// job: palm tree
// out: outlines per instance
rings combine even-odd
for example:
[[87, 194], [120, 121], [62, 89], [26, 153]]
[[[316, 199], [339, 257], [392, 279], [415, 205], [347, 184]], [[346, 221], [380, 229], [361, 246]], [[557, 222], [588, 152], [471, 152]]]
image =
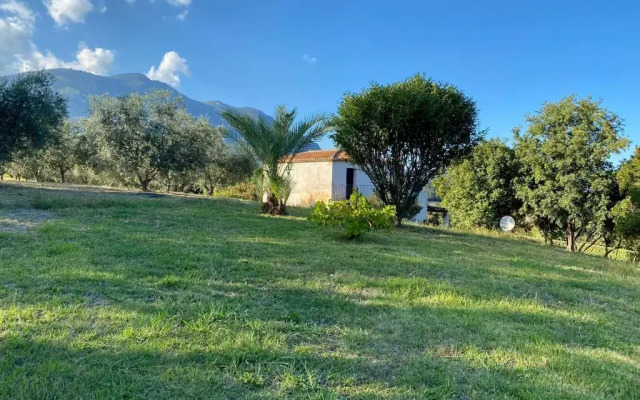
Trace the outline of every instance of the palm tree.
[[241, 113], [231, 110], [226, 110], [221, 113], [222, 118], [237, 131], [239, 143], [247, 147], [262, 166], [262, 172], [259, 177], [261, 182], [261, 191], [267, 195], [263, 197], [262, 212], [274, 215], [281, 215], [285, 213], [287, 199], [291, 189], [292, 182], [289, 175], [290, 163], [294, 155], [300, 152], [314, 141], [320, 139], [329, 129], [328, 118], [325, 114], [314, 115], [296, 122], [296, 108], [288, 112], [284, 105], [280, 105], [275, 108], [273, 124], [261, 116], [257, 119], [246, 113]]

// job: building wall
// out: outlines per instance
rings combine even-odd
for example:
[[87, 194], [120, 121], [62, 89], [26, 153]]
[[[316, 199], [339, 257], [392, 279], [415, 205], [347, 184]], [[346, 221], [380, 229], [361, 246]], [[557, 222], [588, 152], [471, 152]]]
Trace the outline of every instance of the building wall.
[[[374, 194], [372, 182], [366, 174], [351, 163], [342, 161], [331, 162], [327, 161], [320, 162], [304, 162], [291, 164], [291, 172], [294, 182], [293, 188], [287, 204], [294, 206], [312, 207], [317, 201], [340, 200], [345, 200], [347, 168], [354, 168], [354, 187], [367, 197]], [[427, 191], [423, 190], [417, 199], [423, 208], [413, 220], [424, 223], [427, 217]]]
[[287, 205], [308, 207], [312, 206], [318, 201], [329, 201], [332, 197], [332, 162], [308, 162], [294, 163], [290, 164], [293, 181], [293, 187]]
[[354, 165], [348, 162], [333, 162], [332, 174], [333, 190], [333, 200], [345, 200], [346, 188], [347, 169], [351, 168], [355, 169], [354, 176], [354, 185], [357, 190], [365, 196], [369, 196], [373, 194], [373, 186], [368, 176]]
[[[346, 183], [347, 169], [352, 168], [356, 169], [354, 176], [354, 186], [359, 192], [366, 196], [374, 195], [375, 191], [372, 183], [368, 175], [352, 164], [347, 162], [333, 162], [333, 200], [341, 200], [345, 199], [346, 189]], [[420, 194], [417, 199], [418, 203], [422, 205], [421, 211], [412, 219], [417, 222], [424, 222], [427, 218], [427, 200], [428, 196], [426, 188]]]

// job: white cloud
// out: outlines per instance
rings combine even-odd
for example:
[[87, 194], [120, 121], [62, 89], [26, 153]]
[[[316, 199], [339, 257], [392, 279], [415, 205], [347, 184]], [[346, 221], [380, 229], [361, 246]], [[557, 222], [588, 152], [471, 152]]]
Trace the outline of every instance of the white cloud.
[[319, 60], [315, 57], [311, 56], [308, 54], [304, 54], [303, 56], [302, 54], [302, 59], [309, 64], [313, 64], [317, 62]]
[[170, 5], [178, 7], [182, 6], [187, 7], [191, 4], [191, 0], [167, 0], [167, 1]]
[[62, 25], [73, 22], [79, 23], [80, 22], [84, 22], [84, 18], [86, 14], [93, 10], [93, 4], [88, 0], [45, 0], [45, 5], [47, 8], [50, 15], [58, 25]]
[[178, 53], [174, 51], [166, 52], [158, 68], [152, 66], [146, 75], [150, 79], [160, 81], [168, 84], [176, 88], [180, 85], [180, 73], [189, 76], [189, 71], [186, 59], [180, 57]]
[[113, 51], [100, 48], [90, 49], [84, 43], [80, 43], [79, 48], [75, 55], [75, 60], [70, 62], [66, 62], [59, 59], [50, 52], [42, 53], [33, 43], [30, 53], [16, 55], [18, 70], [23, 71], [42, 69], [61, 68], [68, 68], [87, 72], [99, 75], [106, 75], [114, 64], [115, 55]]
[[72, 68], [98, 74], [107, 74], [114, 62], [115, 55], [113, 51], [100, 48], [90, 49], [84, 43], [80, 44], [74, 60], [69, 62], [62, 61], [49, 51], [42, 52], [31, 40], [35, 30], [36, 15], [23, 3], [16, 0], [0, 2], [0, 74], [5, 74], [37, 69], [60, 68]]
[[183, 21], [185, 20], [188, 15], [189, 11], [188, 10], [184, 10], [183, 12], [178, 14], [176, 17], [178, 20]]
[[19, 54], [30, 51], [30, 40], [35, 29], [35, 14], [24, 4], [17, 1], [7, 1], [0, 4], [0, 72], [8, 73], [15, 72], [14, 64], [15, 60], [15, 54]]
[[106, 75], [114, 64], [115, 55], [113, 51], [101, 48], [89, 49], [84, 43], [80, 43], [78, 52], [76, 54], [76, 61], [70, 64], [68, 67], [85, 71], [100, 75]]

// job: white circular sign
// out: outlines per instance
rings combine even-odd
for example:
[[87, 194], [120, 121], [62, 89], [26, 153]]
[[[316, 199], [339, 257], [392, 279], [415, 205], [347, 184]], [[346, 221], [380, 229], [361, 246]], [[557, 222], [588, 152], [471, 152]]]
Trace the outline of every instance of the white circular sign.
[[513, 217], [506, 215], [508, 216], [504, 216], [500, 219], [499, 226], [500, 224], [500, 229], [507, 232], [513, 230], [515, 227], [515, 221]]

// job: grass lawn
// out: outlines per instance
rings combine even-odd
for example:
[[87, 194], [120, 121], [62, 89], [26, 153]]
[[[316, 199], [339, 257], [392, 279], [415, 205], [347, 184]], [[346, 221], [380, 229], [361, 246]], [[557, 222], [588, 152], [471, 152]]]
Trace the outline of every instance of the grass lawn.
[[640, 270], [631, 264], [575, 254], [531, 243], [415, 227], [371, 235], [351, 243], [298, 217], [276, 218], [259, 216], [257, 204], [232, 200], [139, 195], [128, 193], [103, 193], [95, 189], [69, 190], [38, 188], [13, 183], [0, 185], [0, 300], [0, 397], [8, 399], [181, 399], [198, 398], [225, 399], [640, 399]]

